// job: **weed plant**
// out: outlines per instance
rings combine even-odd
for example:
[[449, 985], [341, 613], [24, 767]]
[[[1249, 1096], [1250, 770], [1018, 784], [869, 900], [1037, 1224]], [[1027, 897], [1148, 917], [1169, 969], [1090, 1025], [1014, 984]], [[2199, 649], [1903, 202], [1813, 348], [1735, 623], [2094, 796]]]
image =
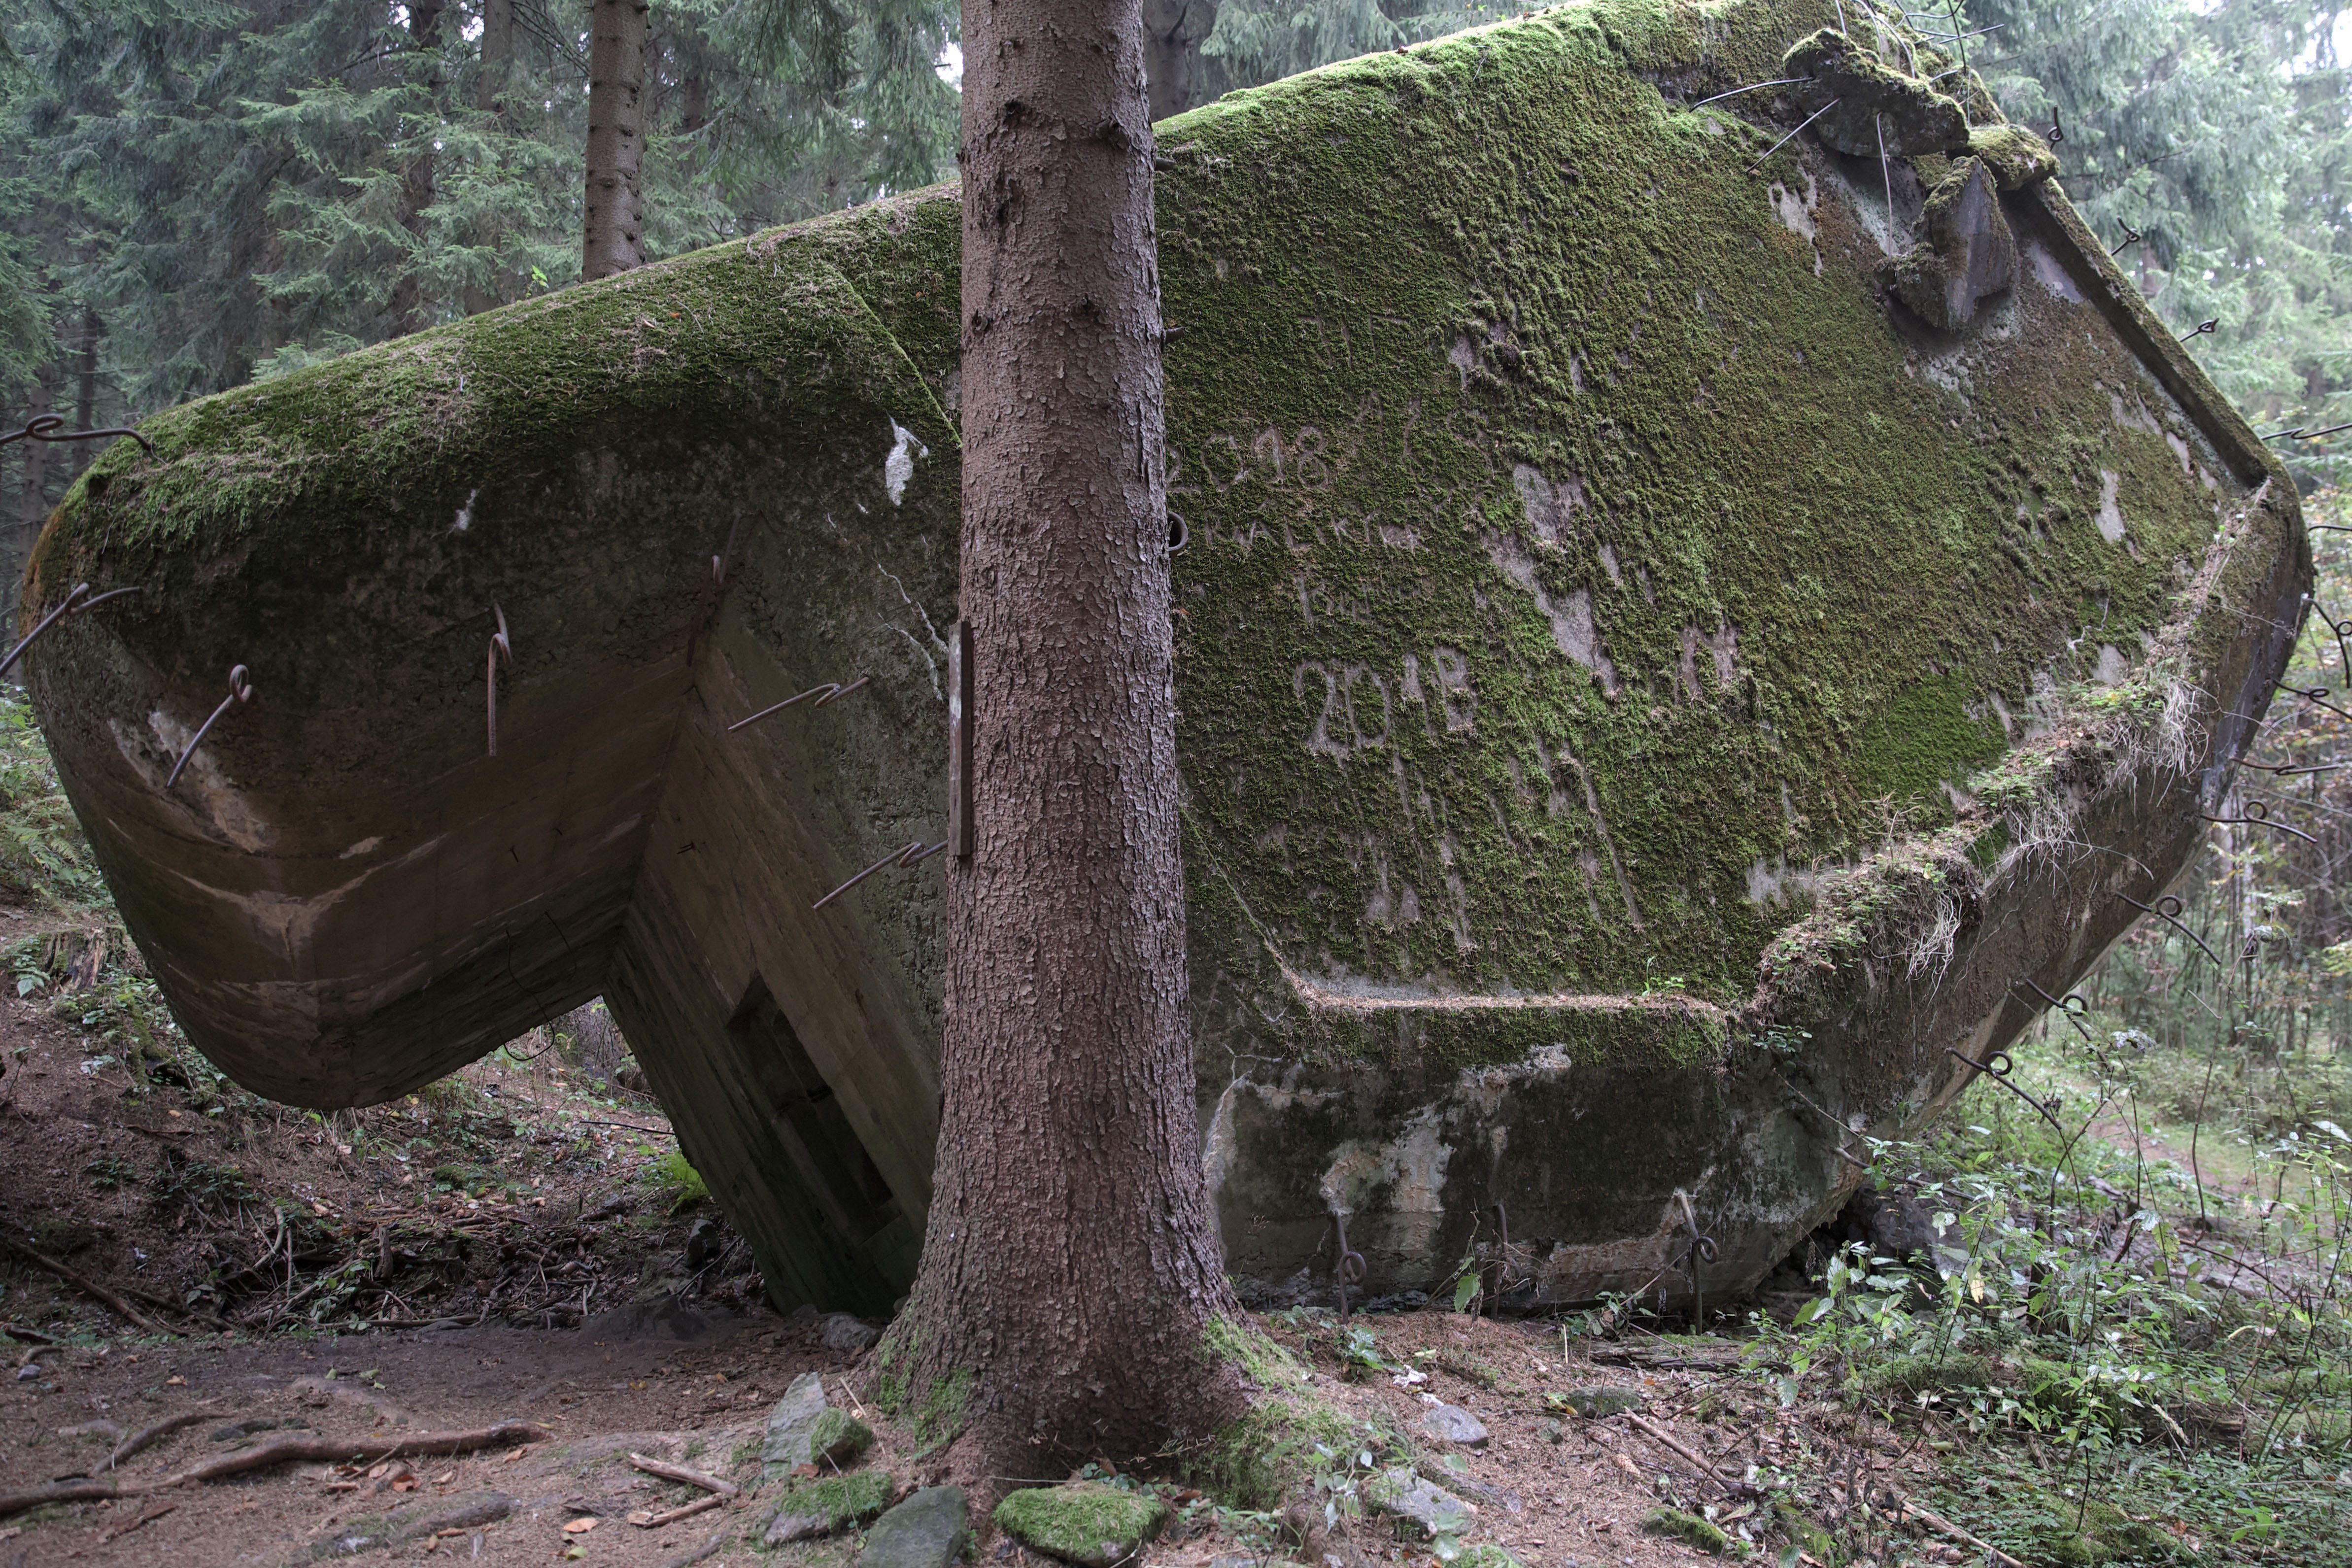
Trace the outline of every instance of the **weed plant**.
[[[1767, 1356], [1790, 1365], [1774, 1382], [1784, 1406], [1822, 1389], [1943, 1451], [1935, 1510], [2029, 1563], [2119, 1564], [2232, 1561], [2341, 1564], [2352, 1559], [2346, 1402], [2352, 1390], [2352, 1333], [2342, 1298], [2352, 1141], [2337, 1131], [2264, 1132], [2252, 1119], [2221, 1117], [2235, 1177], [2223, 1184], [2148, 1148], [2142, 1089], [2177, 1080], [2177, 1067], [2149, 1060], [2128, 1033], [2084, 1026], [2082, 1038], [2061, 1026], [2018, 1047], [2008, 1090], [1982, 1083], [1956, 1117], [1920, 1143], [1874, 1146], [1880, 1183], [1904, 1188], [1930, 1212], [1934, 1256], [1893, 1259], [1853, 1243], [1828, 1258], [1820, 1295], [1784, 1330], [1758, 1316]], [[1856, 1554], [1874, 1548], [1872, 1499], [1818, 1478], [1808, 1500], [1840, 1524]]]

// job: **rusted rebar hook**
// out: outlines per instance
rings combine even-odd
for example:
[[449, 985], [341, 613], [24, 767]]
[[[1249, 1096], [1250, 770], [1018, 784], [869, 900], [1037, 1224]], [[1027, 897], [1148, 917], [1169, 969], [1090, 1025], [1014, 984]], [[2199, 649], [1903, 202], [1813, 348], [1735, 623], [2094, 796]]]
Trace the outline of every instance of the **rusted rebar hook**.
[[1682, 1209], [1685, 1226], [1691, 1243], [1685, 1268], [1692, 1283], [1694, 1294], [1694, 1325], [1703, 1331], [1705, 1320], [1701, 1265], [1714, 1263], [1719, 1258], [1719, 1247], [1715, 1239], [1702, 1233], [1696, 1218], [1695, 1207], [1687, 1192], [1677, 1189], [1674, 1195]]
[[58, 606], [40, 621], [0, 662], [0, 677], [5, 677], [34, 642], [57, 623], [71, 615], [84, 612], [109, 599], [126, 594], [144, 591], [143, 584], [115, 589], [89, 597], [89, 584], [82, 583], [75, 585]]
[[249, 701], [253, 691], [247, 667], [239, 663], [229, 672], [229, 692], [199, 728], [175, 763], [166, 782], [166, 791], [171, 789], [211, 729], [233, 704]]
[[918, 839], [870, 865], [817, 900], [811, 906], [812, 911], [821, 909], [876, 873], [893, 866], [909, 868], [942, 852], [948, 847], [945, 840], [926, 847], [923, 840]]
[[494, 759], [498, 754], [497, 692], [499, 663], [502, 657], [510, 671], [512, 663], [511, 642], [501, 607], [495, 604], [493, 607], [497, 628], [489, 638], [486, 658], [486, 689], [488, 740], [488, 754]]
[[74, 432], [58, 433], [66, 422], [60, 416], [37, 416], [20, 430], [0, 436], [0, 447], [27, 438], [46, 442], [69, 442], [116, 437], [128, 437], [139, 442], [149, 458], [155, 457], [155, 448], [152, 441], [136, 430], [126, 427], [109, 427]]
[[1334, 1205], [1331, 1211], [1338, 1240], [1339, 1255], [1335, 1269], [1341, 1322], [1349, 1321], [1351, 1310], [1349, 1297], [1350, 1287], [1361, 1283], [1368, 1274], [1368, 1265], [1362, 1255], [1350, 1249], [1347, 1241], [1344, 1210]]
[[729, 726], [728, 732], [731, 733], [811, 698], [816, 699], [814, 707], [821, 708], [866, 686], [872, 679], [870, 675], [862, 675], [848, 683], [827, 682], [810, 689], [758, 711]]

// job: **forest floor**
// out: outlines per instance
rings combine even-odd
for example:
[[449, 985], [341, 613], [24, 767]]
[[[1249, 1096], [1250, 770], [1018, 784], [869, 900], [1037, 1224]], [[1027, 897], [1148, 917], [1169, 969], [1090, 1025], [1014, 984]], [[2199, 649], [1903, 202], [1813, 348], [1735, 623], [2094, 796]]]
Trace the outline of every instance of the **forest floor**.
[[[348, 1553], [646, 1564], [761, 1561], [846, 1568], [848, 1542], [755, 1545], [777, 1492], [757, 1458], [767, 1413], [793, 1377], [819, 1372], [835, 1405], [861, 1412], [863, 1333], [768, 1310], [744, 1248], [726, 1232], [650, 1101], [583, 1077], [552, 1050], [526, 1062], [505, 1049], [401, 1103], [325, 1117], [270, 1105], [209, 1077], [179, 1050], [126, 1060], [139, 995], [82, 929], [19, 921], [0, 933], [31, 994], [0, 1001], [0, 1202], [13, 1251], [1, 1259], [0, 1493], [100, 1468], [121, 1440], [186, 1417], [118, 1472], [132, 1485], [292, 1435], [348, 1446], [527, 1422], [528, 1434], [460, 1455], [282, 1465], [120, 1500], [55, 1503], [0, 1521], [0, 1568], [72, 1563], [297, 1563]], [[1758, 1312], [1704, 1336], [1671, 1333], [1632, 1303], [1562, 1318], [1496, 1321], [1444, 1304], [1340, 1322], [1330, 1311], [1297, 1309], [1258, 1321], [1364, 1436], [1370, 1468], [1336, 1455], [1318, 1481], [1345, 1515], [1376, 1469], [1404, 1463], [1479, 1509], [1464, 1546], [1497, 1545], [1528, 1568], [1659, 1568], [1728, 1555], [1824, 1567], [2000, 1562], [1952, 1532], [1960, 1514], [2032, 1563], [2352, 1561], [2352, 1540], [2306, 1508], [2289, 1532], [2231, 1540], [2228, 1510], [2074, 1489], [2063, 1420], [1989, 1426], [1904, 1371], [1895, 1334], [1874, 1362], [1839, 1312], [1796, 1331]], [[1170, 1481], [1178, 1522], [1147, 1554], [1159, 1568], [1262, 1568], [1297, 1550], [1273, 1516], [1235, 1510]], [[648, 1530], [626, 1520], [702, 1495], [635, 1468], [631, 1453], [709, 1471], [744, 1489], [719, 1510]], [[884, 1421], [865, 1463], [902, 1489], [961, 1478]], [[1336, 1552], [1342, 1568], [1438, 1563], [1373, 1514]], [[1489, 1435], [1475, 1447], [1432, 1436], [1422, 1421], [1440, 1403], [1474, 1415]], [[1773, 1302], [1780, 1320], [1809, 1297], [1847, 1308], [1873, 1298], [1783, 1277]], [[53, 1259], [173, 1334], [149, 1331], [29, 1258]], [[400, 1507], [434, 1528], [368, 1548], [363, 1525]], [[1024, 1567], [1028, 1555], [980, 1521], [979, 1560]], [[2243, 1407], [2193, 1435], [2243, 1455]], [[2321, 1493], [2352, 1485], [2338, 1467], [2311, 1478]]]

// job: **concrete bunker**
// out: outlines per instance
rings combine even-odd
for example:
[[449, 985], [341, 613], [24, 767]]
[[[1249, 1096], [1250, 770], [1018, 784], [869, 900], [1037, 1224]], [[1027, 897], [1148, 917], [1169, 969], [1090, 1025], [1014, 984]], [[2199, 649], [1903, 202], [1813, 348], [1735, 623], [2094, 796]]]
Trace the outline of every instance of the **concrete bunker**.
[[[1192, 976], [1201, 1121], [1229, 1266], [1253, 1301], [1328, 1298], [1340, 1213], [1375, 1293], [1433, 1287], [1481, 1248], [1523, 1303], [1691, 1290], [1695, 1229], [1711, 1238], [1710, 1297], [1751, 1284], [1853, 1187], [1872, 1138], [1931, 1118], [2186, 865], [2284, 667], [2310, 572], [2292, 485], [2074, 218], [2042, 149], [1977, 93], [1919, 104], [1918, 138], [1891, 168], [1797, 137], [1798, 100], [1699, 100], [1769, 79], [1833, 16], [1810, 4], [1597, 0], [1230, 97], [1160, 127], [1171, 500], [1190, 540], [1175, 564]], [[198, 1047], [251, 1088], [321, 1108], [399, 1094], [601, 992], [781, 1304], [886, 1310], [912, 1274], [939, 1130], [937, 864], [888, 864], [944, 831], [946, 636], [956, 606], [957, 193], [942, 187], [563, 291], [169, 412], [97, 461], [48, 524], [26, 576], [26, 626], [79, 584], [147, 588], [57, 624], [26, 661], [62, 776], [152, 971]], [[1841, 71], [1943, 68], [1929, 42], [1815, 49]], [[165, 786], [237, 665], [251, 682]], [[790, 697], [866, 677], [857, 690], [730, 728]], [[2015, 248], [2005, 271], [1959, 247], [1997, 232]]]

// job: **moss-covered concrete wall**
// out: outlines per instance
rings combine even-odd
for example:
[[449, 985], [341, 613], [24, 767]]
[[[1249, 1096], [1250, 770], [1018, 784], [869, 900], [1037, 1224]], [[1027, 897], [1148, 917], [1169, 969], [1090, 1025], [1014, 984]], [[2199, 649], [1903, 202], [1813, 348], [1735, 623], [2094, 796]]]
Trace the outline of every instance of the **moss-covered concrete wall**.
[[[1796, 137], [1804, 91], [1697, 100], [1776, 76], [1832, 6], [1600, 0], [1237, 95], [1160, 127], [1172, 506], [1185, 524], [1177, 629], [1199, 1092], [1231, 1268], [1263, 1300], [1327, 1291], [1337, 1207], [1380, 1288], [1431, 1284], [1507, 1217], [1522, 1298], [1688, 1288], [1683, 1198], [1721, 1247], [1719, 1288], [1756, 1278], [1852, 1184], [1862, 1133], [1916, 1124], [2029, 1016], [2021, 978], [2059, 994], [2186, 859], [2279, 669], [2308, 572], [2291, 488], [2074, 222], [2040, 145], [1978, 92], [1907, 115], [1921, 143], [1883, 165]], [[244, 1082], [310, 1104], [393, 1094], [602, 989], [782, 1300], [885, 1305], [910, 1272], [936, 1130], [937, 861], [808, 907], [855, 870], [942, 827], [944, 630], [954, 617], [957, 206], [942, 189], [585, 286], [160, 416], [157, 460], [110, 451], [52, 521], [27, 583], [28, 616], [79, 581], [149, 585], [54, 632], [32, 658], [34, 693], [130, 922], [194, 1037]], [[255, 681], [169, 793], [163, 777], [237, 662]], [[487, 754], [483, 659], [498, 610], [513, 634], [495, 759]], [[1945, 64], [1923, 42], [1860, 38], [1910, 94]], [[727, 731], [758, 706], [861, 674], [859, 692]]]

